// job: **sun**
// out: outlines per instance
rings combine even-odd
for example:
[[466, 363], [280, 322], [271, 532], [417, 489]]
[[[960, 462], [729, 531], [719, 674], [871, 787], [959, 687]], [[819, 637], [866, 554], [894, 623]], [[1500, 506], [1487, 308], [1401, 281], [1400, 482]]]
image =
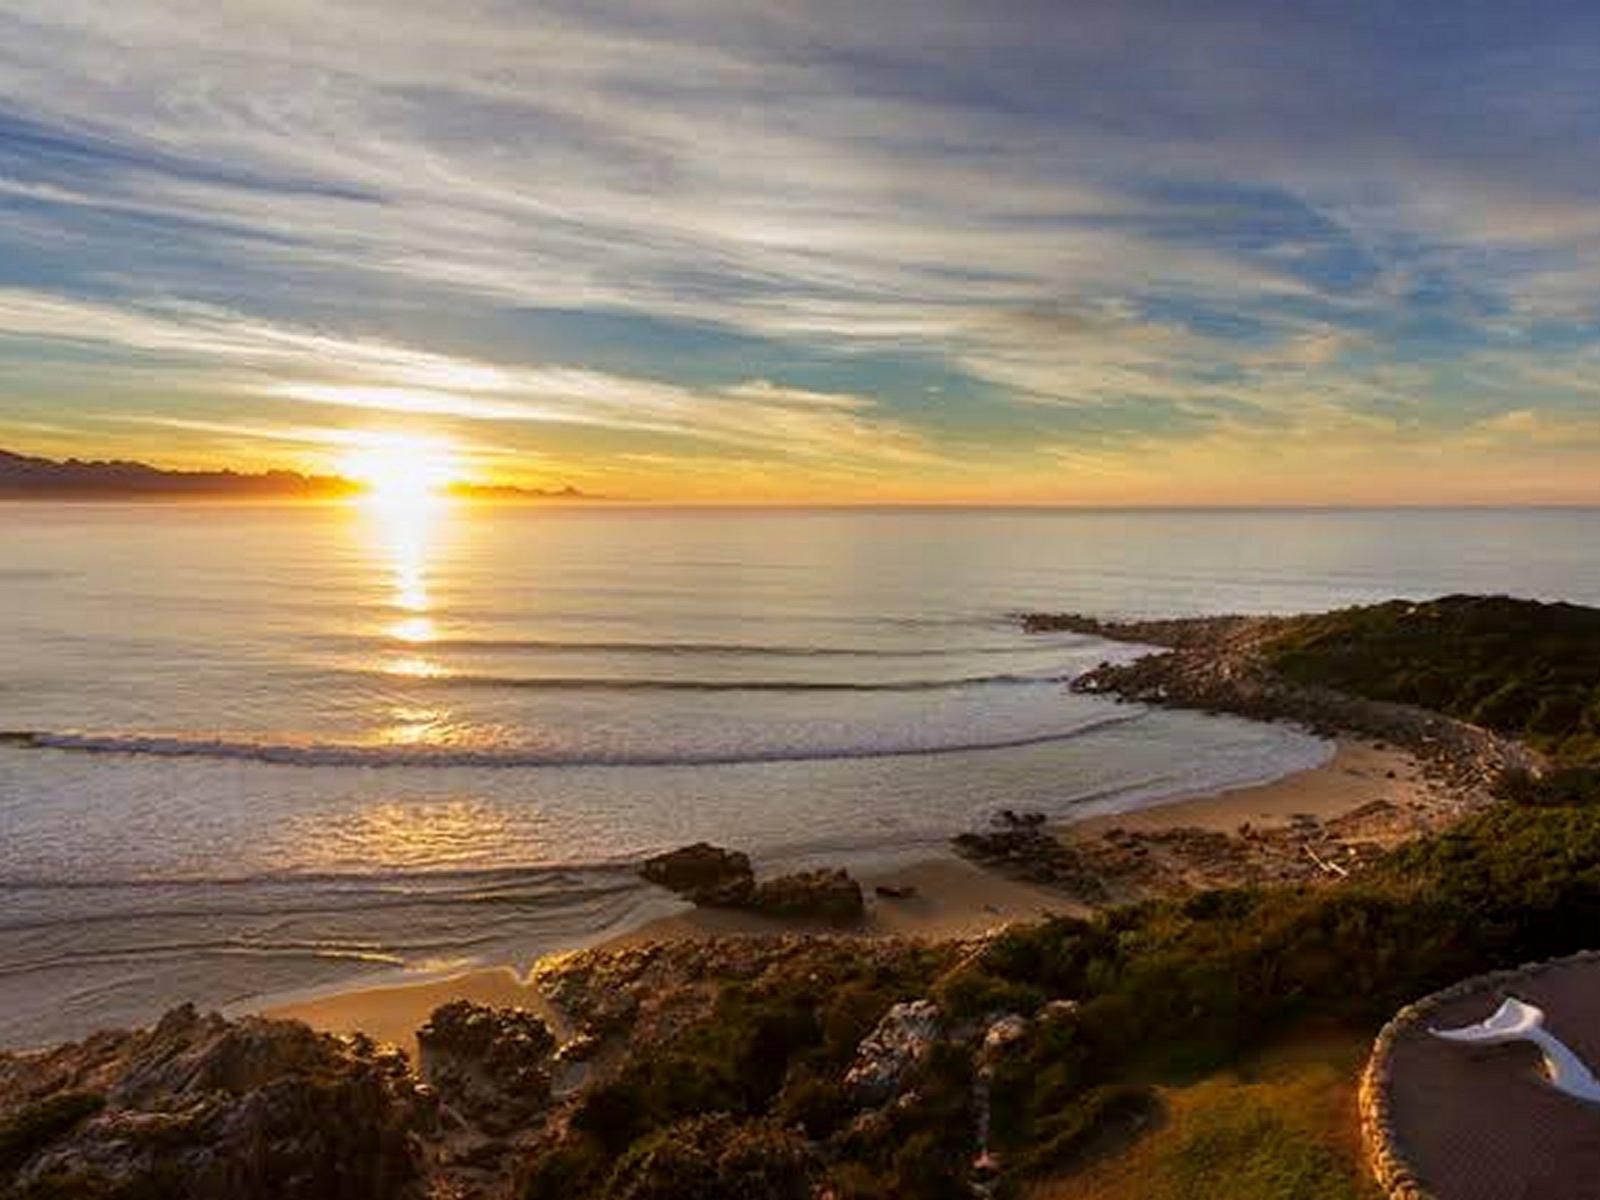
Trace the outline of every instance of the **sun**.
[[402, 507], [426, 503], [444, 494], [452, 484], [461, 480], [453, 445], [443, 439], [413, 434], [371, 434], [339, 461], [339, 473], [360, 485], [373, 502], [385, 507]]

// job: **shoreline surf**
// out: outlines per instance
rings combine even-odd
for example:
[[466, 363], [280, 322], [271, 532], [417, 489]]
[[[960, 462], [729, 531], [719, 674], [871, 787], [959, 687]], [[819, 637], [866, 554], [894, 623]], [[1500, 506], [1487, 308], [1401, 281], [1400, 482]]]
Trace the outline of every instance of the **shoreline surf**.
[[[551, 958], [589, 948], [622, 948], [673, 939], [805, 933], [867, 938], [891, 936], [942, 940], [978, 937], [1011, 923], [1053, 915], [1082, 914], [1087, 908], [1063, 893], [1009, 879], [976, 866], [947, 851], [895, 866], [854, 871], [870, 899], [868, 918], [860, 929], [841, 933], [822, 925], [718, 909], [696, 909], [660, 895], [678, 910], [552, 953]], [[1379, 797], [1410, 804], [1429, 787], [1416, 761], [1402, 750], [1352, 738], [1331, 741], [1323, 762], [1270, 779], [1198, 794], [1189, 791], [1127, 808], [1054, 821], [1053, 828], [1072, 837], [1091, 837], [1119, 825], [1150, 831], [1192, 826], [1232, 830], [1242, 821], [1283, 822], [1300, 813], [1324, 820], [1339, 817]], [[376, 980], [359, 986], [268, 998], [230, 1011], [302, 1020], [316, 1028], [342, 1033], [358, 1032], [414, 1050], [413, 1034], [437, 1005], [456, 999], [540, 1009], [545, 1003], [530, 978], [540, 959], [528, 964], [483, 964], [429, 978]], [[915, 889], [908, 899], [892, 900], [874, 895], [878, 886]]]

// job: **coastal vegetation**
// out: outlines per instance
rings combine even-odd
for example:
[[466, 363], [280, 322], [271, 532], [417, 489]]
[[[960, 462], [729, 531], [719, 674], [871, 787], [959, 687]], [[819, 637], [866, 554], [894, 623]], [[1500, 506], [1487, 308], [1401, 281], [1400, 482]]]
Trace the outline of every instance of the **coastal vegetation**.
[[[573, 1116], [571, 1137], [532, 1166], [524, 1197], [650, 1195], [642, 1162], [690, 1131], [699, 1139], [711, 1113], [733, 1119], [725, 1135], [769, 1139], [776, 1157], [797, 1172], [795, 1185], [744, 1194], [805, 1196], [821, 1180], [840, 1198], [971, 1196], [979, 1146], [975, 1041], [1000, 1013], [1024, 1016], [1024, 1032], [992, 1065], [990, 1122], [1001, 1195], [1090, 1165], [1159, 1127], [1162, 1149], [1155, 1157], [1173, 1195], [1284, 1195], [1271, 1181], [1302, 1180], [1304, 1195], [1364, 1195], [1324, 1124], [1281, 1120], [1266, 1102], [1207, 1105], [1236, 1083], [1185, 1091], [1309, 1027], [1328, 1028], [1362, 1044], [1398, 1006], [1460, 977], [1583, 948], [1600, 918], [1600, 804], [1532, 786], [1522, 802], [1496, 806], [1393, 853], [1375, 868], [1340, 886], [1215, 890], [1014, 928], [953, 968], [937, 953], [864, 973], [836, 943], [799, 958], [755, 988], [731, 985], [703, 1018], [634, 1056], [613, 1081], [589, 1093]], [[865, 1114], [842, 1082], [860, 1040], [897, 1001], [930, 995], [946, 1018], [946, 1031], [887, 1108]]]
[[[927, 992], [969, 1041], [1000, 1013], [1027, 1017], [1026, 1032], [993, 1064], [986, 1089], [972, 1087], [978, 1060], [955, 1032], [944, 1055], [930, 1054], [893, 1113], [895, 1154], [873, 1146], [837, 1082], [849, 1064], [849, 1038], [830, 1047], [801, 1013], [827, 1001], [812, 995], [795, 1011], [783, 987], [739, 999], [737, 1020], [721, 1010], [687, 1040], [698, 1056], [694, 1069], [652, 1067], [631, 1081], [626, 1114], [652, 1113], [658, 1124], [608, 1126], [645, 1139], [691, 1114], [670, 1102], [683, 1078], [747, 1079], [749, 1038], [719, 1032], [763, 1028], [764, 1088], [706, 1102], [759, 1120], [796, 1118], [820, 1151], [811, 1168], [838, 1197], [970, 1195], [974, 1164], [992, 1147], [1002, 1194], [1077, 1168], [1138, 1137], [1173, 1086], [1224, 1071], [1309, 1024], [1331, 1026], [1364, 1041], [1399, 1005], [1462, 976], [1583, 948], [1600, 912], [1600, 789], [1588, 764], [1599, 675], [1600, 612], [1563, 605], [1453, 596], [1430, 604], [1396, 603], [1277, 623], [1263, 650], [1272, 668], [1298, 683], [1483, 721], [1539, 745], [1570, 765], [1539, 775], [1515, 771], [1499, 780], [1503, 802], [1399, 848], [1342, 885], [1220, 889], [1110, 908], [1089, 919], [1057, 919], [1008, 931], [970, 960], [932, 980]], [[1292, 1177], [1299, 1195], [1360, 1195], [1364, 1186], [1318, 1137], [1274, 1121], [1266, 1109], [1244, 1107], [1195, 1119], [1164, 1160], [1173, 1195], [1249, 1194], [1252, 1175], [1262, 1196]], [[862, 995], [858, 1031], [895, 1002], [893, 990]], [[988, 1147], [973, 1135], [982, 1123], [990, 1130]], [[1249, 1153], [1215, 1154], [1224, 1144]]]
[[1162, 1117], [1132, 1143], [1101, 1155], [1065, 1176], [1033, 1182], [1021, 1189], [1025, 1200], [1213, 1200], [1279, 1200], [1290, 1196], [1307, 1200], [1376, 1200], [1381, 1194], [1365, 1169], [1357, 1125], [1357, 1078], [1369, 1048], [1369, 1039], [1347, 1029], [1311, 1028], [1201, 1079], [1154, 1087]]
[[1547, 604], [1505, 597], [1452, 596], [1426, 602], [1399, 601], [1290, 619], [1266, 647], [1266, 658], [1277, 671], [1296, 682], [1320, 685], [1372, 699], [1412, 704], [1518, 737], [1564, 761], [1600, 763], [1600, 610], [1564, 603]]
[[[435, 1059], [431, 1094], [370, 1058], [260, 1022], [247, 1031], [253, 1065], [275, 1044], [295, 1049], [279, 1070], [253, 1066], [250, 1078], [318, 1097], [327, 1077], [360, 1085], [373, 1130], [351, 1126], [340, 1147], [382, 1147], [397, 1196], [424, 1195], [430, 1172], [455, 1171], [452, 1195], [510, 1195], [523, 1200], [875, 1200], [1013, 1197], [1023, 1200], [1301, 1196], [1361, 1200], [1371, 1195], [1354, 1147], [1354, 1062], [1379, 1026], [1401, 1005], [1465, 976], [1589, 948], [1600, 921], [1600, 796], [1593, 752], [1593, 610], [1454, 598], [1274, 622], [1252, 645], [1298, 685], [1494, 720], [1545, 747], [1560, 766], [1504, 774], [1494, 804], [1475, 796], [1458, 820], [1364, 861], [1345, 878], [1182, 891], [1015, 927], [985, 941], [935, 943], [796, 936], [586, 952], [542, 969], [542, 990], [573, 1024], [562, 1045], [535, 1017], [460, 1005], [437, 1014], [426, 1042]], [[130, 1093], [100, 1067], [57, 1071], [54, 1100], [26, 1061], [0, 1057], [0, 1196], [137, 1196], [142, 1176], [42, 1174], [41, 1162], [76, 1161], [79, 1140], [104, 1168], [129, 1113], [100, 1111], [100, 1096]], [[225, 1023], [200, 1025], [192, 1015], [128, 1043], [130, 1062], [173, 1057], [168, 1041], [218, 1054], [240, 1043]], [[702, 846], [658, 866], [712, 870], [751, 892], [748, 863]], [[393, 1137], [403, 1127], [424, 1147], [405, 1165]], [[555, 1083], [575, 1065], [590, 1074], [586, 1085], [564, 1093]], [[279, 1174], [272, 1196], [310, 1195]], [[1433, 740], [1443, 725], [1421, 723], [1415, 736]], [[1047, 833], [1015, 818], [1028, 843]], [[251, 1109], [246, 1095], [209, 1105]], [[1334, 1050], [1295, 1057], [1308, 1041]], [[1584, 707], [1549, 702], [1583, 692]]]

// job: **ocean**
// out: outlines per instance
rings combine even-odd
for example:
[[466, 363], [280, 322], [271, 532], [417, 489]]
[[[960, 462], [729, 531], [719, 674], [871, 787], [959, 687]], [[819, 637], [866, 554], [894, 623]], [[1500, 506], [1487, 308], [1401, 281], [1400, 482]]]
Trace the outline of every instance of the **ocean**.
[[1600, 510], [1440, 511], [684, 510], [483, 506], [444, 503], [397, 506], [0, 504], [0, 1046], [28, 1046], [149, 1019], [180, 999], [236, 1008], [303, 991], [415, 978], [587, 944], [676, 906], [633, 876], [639, 856], [700, 838], [749, 851], [763, 870], [923, 858], [1004, 806], [1070, 816], [1274, 778], [1323, 760], [1328, 746], [1297, 729], [1123, 704], [1066, 691], [1073, 674], [1138, 650], [1080, 636], [1023, 634], [1015, 614], [1038, 608], [1116, 616], [1305, 611], [1388, 598], [1475, 591], [1600, 603]]

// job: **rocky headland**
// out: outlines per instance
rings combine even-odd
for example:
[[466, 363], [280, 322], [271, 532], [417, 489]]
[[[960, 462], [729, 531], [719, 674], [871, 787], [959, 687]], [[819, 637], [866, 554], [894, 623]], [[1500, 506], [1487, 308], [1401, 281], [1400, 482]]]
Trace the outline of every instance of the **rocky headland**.
[[[934, 977], [972, 955], [975, 945], [797, 936], [683, 941], [567, 955], [542, 962], [533, 978], [560, 1028], [529, 1012], [457, 1001], [439, 1008], [418, 1034], [421, 1062], [364, 1038], [318, 1034], [299, 1022], [200, 1015], [191, 1006], [172, 1010], [150, 1031], [110, 1032], [41, 1053], [0, 1054], [0, 1195], [10, 1200], [153, 1200], [157, 1197], [244, 1200], [497, 1200], [504, 1197], [561, 1196], [566, 1170], [587, 1170], [604, 1195], [622, 1197], [715, 1196], [809, 1200], [824, 1166], [841, 1148], [802, 1133], [806, 1104], [837, 1106], [842, 1123], [836, 1141], [890, 1140], [921, 1102], [911, 1088], [937, 1045], [979, 1058], [993, 1022], [950, 1023], [932, 1001], [916, 996]], [[709, 1034], [738, 1041], [741, 1004], [760, 1021], [799, 1002], [828, 1008], [827, 993], [855, 982], [836, 1015], [839, 1061], [800, 1088], [792, 1121], [749, 1121], [710, 1115], [677, 1126], [672, 1144], [597, 1166], [592, 1151], [641, 1115], [630, 1110], [637, 1091], [653, 1067]], [[853, 1012], [905, 997], [872, 1020]], [[765, 1070], [759, 1041], [748, 1048], [750, 1070]], [[672, 1190], [691, 1177], [721, 1190]]]
[[958, 836], [954, 848], [973, 862], [1095, 904], [1218, 887], [1338, 881], [1349, 877], [1408, 839], [1451, 825], [1465, 813], [1491, 803], [1508, 779], [1546, 771], [1549, 759], [1521, 738], [1417, 705], [1360, 695], [1334, 686], [1293, 678], [1282, 669], [1283, 646], [1304, 634], [1308, 618], [1257, 615], [1113, 622], [1085, 615], [1032, 613], [1018, 618], [1029, 632], [1071, 632], [1153, 647], [1151, 652], [1130, 662], [1106, 662], [1071, 681], [1072, 690], [1132, 702], [1295, 723], [1322, 737], [1355, 739], [1379, 749], [1396, 748], [1419, 768], [1423, 786], [1408, 790], [1404, 802], [1379, 795], [1337, 813], [1296, 812], [1273, 824], [1242, 821], [1229, 830], [1171, 824], [1143, 829], [1105, 821], [1051, 828], [1041, 814], [1000, 811], [987, 829]]
[[1161, 648], [1129, 663], [1104, 663], [1072, 681], [1077, 692], [1111, 695], [1127, 701], [1237, 715], [1257, 720], [1294, 722], [1324, 736], [1348, 735], [1398, 745], [1417, 757], [1431, 775], [1462, 795], [1482, 797], [1507, 771], [1540, 769], [1544, 758], [1519, 738], [1412, 704], [1397, 703], [1290, 678], [1274, 663], [1274, 649], [1303, 626], [1305, 618], [1240, 616], [1119, 622], [1072, 614], [1028, 614], [1021, 617], [1024, 627], [1033, 632], [1066, 631]]

